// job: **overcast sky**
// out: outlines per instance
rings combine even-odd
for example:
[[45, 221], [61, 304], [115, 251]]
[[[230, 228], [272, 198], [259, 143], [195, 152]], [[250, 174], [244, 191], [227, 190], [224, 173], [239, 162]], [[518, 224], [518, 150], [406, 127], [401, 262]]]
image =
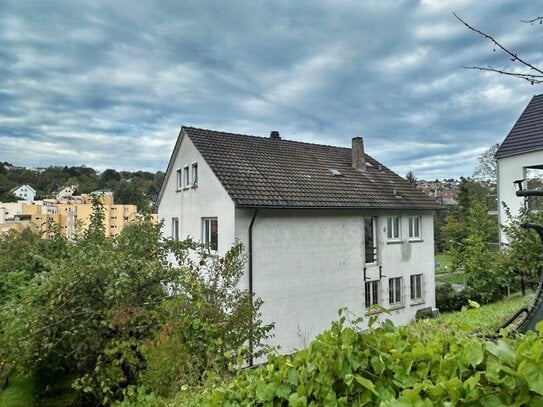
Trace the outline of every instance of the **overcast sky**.
[[351, 137], [364, 136], [366, 152], [403, 176], [410, 170], [419, 178], [433, 179], [472, 175], [478, 156], [491, 145], [502, 141], [532, 96], [543, 92], [543, 87], [506, 76], [463, 69], [462, 65], [487, 65], [515, 69], [509, 59], [454, 18], [453, 11], [473, 25], [492, 35], [536, 65], [543, 66], [543, 24], [521, 24], [520, 20], [543, 15], [543, 4], [533, 1], [500, 0], [486, 1], [395, 0], [221, 1], [119, 1], [115, 0], [63, 1], [0, 0], [0, 160], [22, 166], [85, 165], [100, 169], [165, 171], [181, 125], [263, 136], [276, 129], [286, 139], [350, 147]]

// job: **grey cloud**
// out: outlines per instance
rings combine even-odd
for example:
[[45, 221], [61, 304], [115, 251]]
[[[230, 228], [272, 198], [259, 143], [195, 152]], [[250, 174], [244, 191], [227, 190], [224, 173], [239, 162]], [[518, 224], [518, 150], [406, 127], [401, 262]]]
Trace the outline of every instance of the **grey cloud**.
[[12, 0], [0, 10], [0, 141], [3, 145], [1, 158], [20, 165], [83, 164], [104, 168], [164, 170], [181, 124], [262, 135], [275, 128], [288, 138], [312, 142], [349, 146], [351, 137], [364, 135], [368, 152], [402, 175], [411, 169], [419, 178], [454, 177], [471, 174], [479, 153], [492, 144], [501, 141], [536, 88], [505, 77], [463, 70], [462, 65], [507, 63], [483, 40], [465, 29], [452, 15], [453, 10], [471, 23], [506, 40], [534, 60], [543, 62], [543, 55], [535, 44], [542, 42], [543, 29], [519, 23], [519, 19], [540, 13], [536, 5], [504, 0], [479, 4], [467, 1], [425, 0], [419, 2], [333, 1], [296, 2], [234, 1], [145, 1], [20, 2]]

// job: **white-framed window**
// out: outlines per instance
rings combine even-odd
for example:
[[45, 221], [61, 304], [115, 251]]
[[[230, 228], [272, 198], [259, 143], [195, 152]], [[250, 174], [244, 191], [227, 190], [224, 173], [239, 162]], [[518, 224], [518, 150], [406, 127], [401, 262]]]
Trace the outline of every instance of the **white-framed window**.
[[183, 184], [184, 188], [189, 188], [190, 186], [190, 179], [189, 166], [185, 166], [183, 170]]
[[375, 263], [377, 260], [377, 238], [376, 234], [377, 230], [377, 220], [374, 216], [369, 218], [364, 218], [364, 237], [365, 259], [365, 264]]
[[400, 238], [400, 217], [398, 216], [387, 217], [387, 239], [390, 240], [399, 240]]
[[365, 306], [368, 310], [373, 305], [379, 305], [379, 298], [380, 280], [374, 280], [365, 282]]
[[398, 277], [394, 278], [389, 278], [389, 306], [402, 306], [403, 304], [402, 294], [403, 286], [403, 277]]
[[421, 237], [421, 217], [419, 216], [410, 216], [408, 220], [409, 226], [409, 238], [412, 239], [420, 239]]
[[191, 182], [193, 187], [196, 187], [198, 183], [198, 163], [193, 163], [191, 167]]
[[217, 218], [202, 218], [202, 242], [205, 246], [211, 250], [218, 250], [218, 222]]
[[183, 185], [182, 182], [182, 171], [181, 169], [177, 169], [176, 172], [176, 189], [178, 190], [182, 189]]
[[423, 274], [418, 274], [414, 275], [410, 275], [410, 297], [412, 301], [419, 301], [423, 299]]
[[179, 218], [172, 218], [172, 226], [171, 235], [172, 239], [177, 240], [179, 240]]

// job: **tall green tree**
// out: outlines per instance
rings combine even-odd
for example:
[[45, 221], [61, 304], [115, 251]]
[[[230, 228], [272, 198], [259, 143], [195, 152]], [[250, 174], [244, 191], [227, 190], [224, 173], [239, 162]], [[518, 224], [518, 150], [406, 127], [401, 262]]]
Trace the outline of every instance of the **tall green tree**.
[[[442, 229], [444, 248], [449, 249], [454, 248], [455, 250], [462, 251], [462, 242], [468, 235], [469, 222], [468, 217], [470, 209], [475, 205], [479, 205], [486, 208], [487, 198], [490, 192], [486, 184], [478, 182], [469, 178], [461, 178], [458, 195], [458, 204], [448, 212], [445, 223]], [[498, 242], [498, 225], [496, 216], [484, 215], [478, 225], [481, 229], [488, 242]]]
[[[161, 238], [160, 225], [154, 225], [149, 218], [142, 219], [125, 228], [117, 239], [106, 238], [104, 232], [104, 213], [99, 200], [94, 200], [95, 207], [89, 228], [75, 241], [40, 239], [32, 234], [10, 235], [0, 243], [0, 251], [5, 257], [0, 264], [0, 289], [3, 295], [0, 299], [0, 361], [28, 373], [42, 371], [50, 378], [72, 376], [83, 401], [93, 405], [106, 405], [122, 399], [129, 386], [138, 386], [145, 377], [150, 387], [159, 385], [145, 371], [161, 364], [164, 355], [176, 366], [167, 377], [175, 383], [189, 376], [195, 384], [204, 380], [206, 370], [223, 372], [232, 368], [236, 354], [249, 358], [262, 351], [262, 343], [272, 326], [264, 326], [259, 319], [260, 301], [237, 286], [243, 271], [242, 246], [235, 246], [223, 259], [208, 255], [200, 246], [191, 241], [179, 242]], [[168, 259], [173, 254], [179, 265], [173, 265]], [[163, 349], [173, 349], [180, 352], [174, 356]], [[243, 346], [252, 343], [252, 348]]]

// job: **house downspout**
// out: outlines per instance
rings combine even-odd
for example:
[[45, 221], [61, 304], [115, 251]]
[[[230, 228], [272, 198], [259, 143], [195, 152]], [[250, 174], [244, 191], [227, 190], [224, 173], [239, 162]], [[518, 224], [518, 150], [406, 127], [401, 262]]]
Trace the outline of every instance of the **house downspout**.
[[[252, 327], [253, 311], [252, 309], [253, 305], [253, 226], [259, 209], [255, 209], [249, 226], [248, 235], [248, 264], [249, 280], [248, 282], [249, 286], [249, 290], [251, 305], [251, 325]], [[249, 348], [251, 356], [249, 360], [249, 366], [252, 367], [253, 365], [253, 358], [252, 356], [253, 348], [252, 331], [251, 333], [251, 337], [249, 340]]]

